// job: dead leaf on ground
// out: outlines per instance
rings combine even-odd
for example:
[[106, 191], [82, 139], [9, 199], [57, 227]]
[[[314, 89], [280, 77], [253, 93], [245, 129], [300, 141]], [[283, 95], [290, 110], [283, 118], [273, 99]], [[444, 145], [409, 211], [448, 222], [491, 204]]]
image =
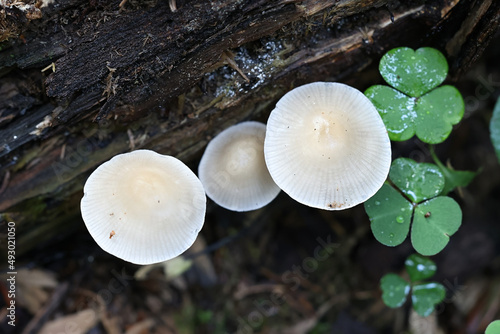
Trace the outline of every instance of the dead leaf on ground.
[[70, 315], [66, 315], [62, 317], [58, 318], [47, 323], [42, 327], [39, 333], [40, 334], [66, 333], [79, 334], [84, 334], [86, 333], [97, 324], [98, 318], [94, 310], [89, 308]]
[[53, 272], [37, 269], [19, 269], [17, 272], [16, 283], [17, 287], [16, 302], [20, 305], [28, 309], [31, 314], [35, 314], [46, 302], [50, 296], [50, 292], [46, 291], [55, 288], [58, 283]]
[[153, 318], [149, 318], [144, 320], [143, 320], [131, 326], [125, 333], [126, 334], [139, 334], [148, 332], [149, 334], [149, 330], [154, 324], [155, 326], [155, 322]]

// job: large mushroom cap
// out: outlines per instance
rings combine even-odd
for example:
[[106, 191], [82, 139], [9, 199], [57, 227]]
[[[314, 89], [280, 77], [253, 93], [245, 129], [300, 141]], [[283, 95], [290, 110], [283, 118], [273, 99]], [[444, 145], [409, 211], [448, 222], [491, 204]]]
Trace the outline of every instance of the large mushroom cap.
[[162, 155], [148, 150], [137, 150], [132, 152], [118, 155], [101, 165], [90, 175], [84, 187], [84, 196], [81, 202], [81, 211], [83, 219], [90, 234], [101, 248], [110, 253], [127, 261], [138, 264], [149, 264], [168, 260], [179, 255], [192, 245], [203, 225], [206, 207], [206, 199], [203, 186], [194, 173], [184, 164], [174, 157]]
[[289, 92], [280, 99], [268, 120], [265, 144], [265, 159], [270, 173], [277, 185], [295, 200], [309, 206], [329, 210], [336, 210], [349, 208], [363, 202], [375, 194], [387, 178], [391, 161], [391, 152], [390, 141], [382, 119], [373, 105], [363, 93], [347, 85], [338, 83], [317, 82], [298, 87]]
[[270, 176], [265, 163], [263, 150], [266, 126], [258, 122], [249, 121], [235, 125], [223, 131], [209, 143], [199, 165], [199, 177], [209, 197], [217, 204], [227, 209], [235, 211], [249, 211], [263, 207], [273, 200], [278, 194], [280, 190]]

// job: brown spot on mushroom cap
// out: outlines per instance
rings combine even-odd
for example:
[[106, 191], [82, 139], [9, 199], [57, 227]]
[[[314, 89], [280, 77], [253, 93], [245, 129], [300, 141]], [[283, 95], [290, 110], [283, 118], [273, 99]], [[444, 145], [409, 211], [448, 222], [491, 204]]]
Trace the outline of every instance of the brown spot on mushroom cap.
[[333, 202], [326, 205], [331, 209], [338, 209], [342, 208], [345, 204], [346, 203], [341, 203]]

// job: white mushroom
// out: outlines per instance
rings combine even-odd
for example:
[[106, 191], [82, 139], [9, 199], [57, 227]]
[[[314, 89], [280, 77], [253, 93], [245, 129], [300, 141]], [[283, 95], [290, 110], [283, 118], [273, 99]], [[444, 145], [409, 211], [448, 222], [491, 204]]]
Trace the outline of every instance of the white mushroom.
[[263, 149], [266, 126], [262, 123], [250, 121], [235, 125], [223, 131], [209, 143], [199, 165], [199, 177], [209, 197], [220, 206], [233, 211], [248, 211], [257, 209], [266, 205], [274, 199], [280, 191], [279, 187], [275, 184], [268, 172], [265, 162]]
[[361, 92], [347, 85], [338, 83], [316, 82], [295, 88], [280, 99], [269, 117], [264, 148], [266, 162], [270, 173], [277, 185], [291, 197], [299, 202], [309, 206], [329, 210], [336, 210], [349, 208], [365, 201], [376, 193], [387, 178], [391, 162], [391, 147], [387, 131], [381, 118], [374, 106]]
[[191, 170], [178, 159], [147, 150], [139, 150], [118, 155], [101, 165], [90, 175], [84, 187], [84, 196], [81, 202], [81, 211], [83, 219], [90, 234], [102, 249], [124, 260], [138, 264], [149, 264], [165, 261], [181, 254], [192, 245], [203, 225], [206, 207], [206, 198], [202, 184]]

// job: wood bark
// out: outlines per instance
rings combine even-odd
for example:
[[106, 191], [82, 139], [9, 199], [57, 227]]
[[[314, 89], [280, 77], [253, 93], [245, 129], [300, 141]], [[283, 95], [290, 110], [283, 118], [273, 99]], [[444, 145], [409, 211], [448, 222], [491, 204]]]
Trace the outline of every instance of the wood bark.
[[210, 138], [229, 125], [248, 119], [265, 120], [276, 101], [292, 87], [312, 81], [343, 81], [362, 89], [381, 80], [374, 70], [381, 55], [393, 47], [402, 46], [412, 47], [431, 46], [440, 49], [450, 62], [450, 79], [457, 80], [480, 55], [497, 29], [500, 10], [500, 2], [491, 0], [478, 1], [468, 0], [393, 1], [313, 0], [177, 0], [177, 11], [171, 12], [167, 0], [130, 0], [126, 2], [99, 0], [56, 0], [50, 3], [38, 0], [24, 5], [7, 1], [0, 13], [0, 181], [0, 212], [5, 212], [4, 218], [18, 222], [20, 252], [24, 252], [41, 240], [70, 229], [79, 223], [79, 204], [85, 179], [96, 166], [117, 154], [139, 148], [146, 148], [176, 156], [196, 169], [195, 163]]

